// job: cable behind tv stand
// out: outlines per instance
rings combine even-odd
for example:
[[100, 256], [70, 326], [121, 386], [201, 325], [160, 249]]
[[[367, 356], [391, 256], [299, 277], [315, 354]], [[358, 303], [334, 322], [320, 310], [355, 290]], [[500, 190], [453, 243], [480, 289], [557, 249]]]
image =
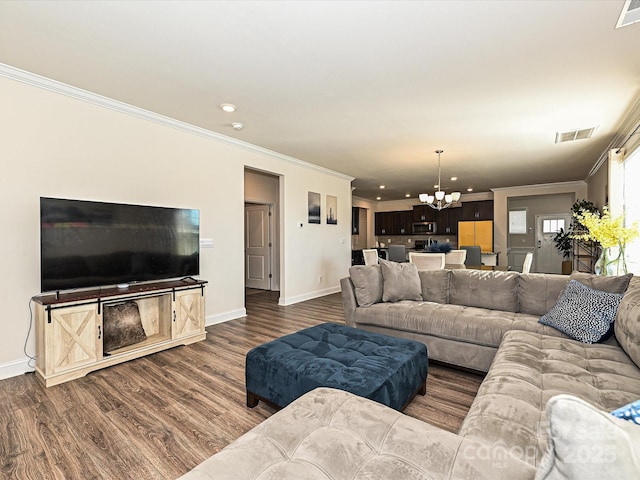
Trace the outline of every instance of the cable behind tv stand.
[[[60, 291], [33, 297], [36, 329], [36, 373], [39, 380], [48, 387], [81, 377], [91, 372], [180, 345], [185, 345], [206, 339], [204, 323], [205, 301], [204, 295], [206, 280], [188, 279], [136, 284], [131, 284], [126, 290], [115, 286], [68, 292]], [[105, 346], [113, 344], [113, 338], [117, 338], [117, 328], [133, 329], [142, 335], [129, 344], [123, 340], [124, 345], [105, 350]], [[122, 321], [105, 323], [105, 309], [109, 312], [116, 312], [121, 304], [133, 307], [133, 313], [123, 313]]]

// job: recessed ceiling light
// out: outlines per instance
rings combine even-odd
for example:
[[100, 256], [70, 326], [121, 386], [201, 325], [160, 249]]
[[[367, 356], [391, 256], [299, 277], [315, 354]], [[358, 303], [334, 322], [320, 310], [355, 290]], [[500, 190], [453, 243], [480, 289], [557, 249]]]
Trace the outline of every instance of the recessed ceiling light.
[[385, 189], [385, 185], [379, 185], [380, 190], [381, 189]]
[[458, 178], [455, 176], [453, 176], [449, 178], [451, 179], [449, 180], [453, 181], [457, 181]]
[[228, 103], [224, 103], [220, 105], [220, 108], [224, 111], [230, 113], [235, 112], [237, 107], [235, 105]]
[[376, 200], [380, 201], [378, 200], [381, 200], [381, 197], [379, 196], [377, 196], [376, 199]]
[[406, 198], [410, 198], [411, 196], [412, 195], [408, 193], [406, 194], [405, 195]]
[[234, 122], [230, 125], [232, 126], [234, 130], [239, 131], [243, 129], [244, 128], [244, 124], [240, 122]]
[[473, 188], [469, 187], [471, 188], [467, 188], [468, 193], [469, 192], [472, 192], [473, 190]]

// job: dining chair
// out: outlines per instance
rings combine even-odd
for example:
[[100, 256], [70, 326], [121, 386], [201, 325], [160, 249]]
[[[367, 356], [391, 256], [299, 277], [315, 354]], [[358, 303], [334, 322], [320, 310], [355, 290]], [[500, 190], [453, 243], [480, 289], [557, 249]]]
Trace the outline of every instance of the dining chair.
[[396, 262], [406, 262], [406, 247], [403, 245], [389, 245], [389, 256], [388, 260]]
[[480, 246], [460, 246], [459, 248], [466, 251], [466, 258], [464, 264], [467, 265], [478, 266], [482, 264], [481, 250]]
[[377, 249], [363, 249], [362, 251], [363, 253], [365, 265], [376, 265], [380, 262], [378, 260], [379, 258]]
[[415, 264], [418, 270], [439, 270], [445, 268], [445, 253], [431, 253], [413, 252], [409, 252], [409, 262]]
[[[459, 265], [463, 265], [465, 262], [467, 254], [467, 250], [459, 249], [449, 251], [445, 255], [445, 264], [454, 266]], [[454, 268], [456, 267], [451, 267]]]
[[533, 252], [528, 252], [525, 256], [522, 269], [522, 273], [529, 273], [532, 265], [533, 256]]

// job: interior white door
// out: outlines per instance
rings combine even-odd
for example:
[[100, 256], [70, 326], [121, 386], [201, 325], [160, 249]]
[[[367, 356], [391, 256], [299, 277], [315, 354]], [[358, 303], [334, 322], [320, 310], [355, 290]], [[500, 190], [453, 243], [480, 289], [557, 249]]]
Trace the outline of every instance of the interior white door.
[[264, 289], [271, 290], [271, 250], [270, 229], [271, 209], [271, 205], [250, 205], [245, 207], [245, 261], [246, 271], [245, 286], [251, 288]]
[[571, 214], [549, 214], [547, 215], [536, 215], [536, 239], [535, 237], [536, 248], [534, 252], [533, 265], [531, 272], [542, 273], [562, 273], [562, 263], [563, 259], [562, 255], [556, 248], [553, 239], [556, 233], [562, 228], [566, 231], [570, 227], [571, 218]]

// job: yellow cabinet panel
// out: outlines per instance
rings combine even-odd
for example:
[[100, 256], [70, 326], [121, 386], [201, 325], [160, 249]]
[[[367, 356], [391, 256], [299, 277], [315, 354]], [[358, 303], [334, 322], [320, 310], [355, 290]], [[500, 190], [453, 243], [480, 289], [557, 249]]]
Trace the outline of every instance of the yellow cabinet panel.
[[486, 221], [460, 221], [458, 224], [458, 246], [480, 246], [483, 253], [493, 252], [493, 221], [488, 220]]

